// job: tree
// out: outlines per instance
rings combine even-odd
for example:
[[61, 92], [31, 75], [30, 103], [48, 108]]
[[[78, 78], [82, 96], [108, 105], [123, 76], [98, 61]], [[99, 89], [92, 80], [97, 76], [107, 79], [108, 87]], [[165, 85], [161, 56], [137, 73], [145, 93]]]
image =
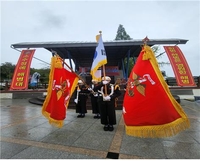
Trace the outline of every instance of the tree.
[[[125, 27], [124, 29], [123, 25], [120, 24], [118, 28], [117, 33], [115, 40], [132, 40], [132, 39], [126, 32]], [[129, 64], [128, 69], [126, 70], [128, 73], [129, 76], [130, 74], [130, 73], [134, 65], [135, 61], [135, 60], [132, 56], [131, 58], [130, 56], [129, 61], [128, 63], [127, 58], [124, 59], [124, 64], [130, 63]], [[157, 59], [164, 53], [162, 53], [158, 54], [159, 50], [160, 50], [159, 46], [153, 46], [151, 47], [154, 52]], [[159, 66], [162, 67], [163, 65], [167, 65], [171, 63], [168, 62], [158, 62]]]
[[[13, 64], [9, 62], [4, 62], [6, 63], [2, 63], [0, 67], [1, 74], [0, 75], [0, 82], [6, 82], [6, 81], [10, 83], [12, 79], [15, 69], [16, 65], [13, 65]], [[30, 75], [32, 75], [36, 72], [40, 73], [41, 77], [40, 75], [40, 82], [43, 84], [48, 84], [49, 78], [50, 69], [49, 68], [45, 68], [39, 69], [30, 68]]]
[[126, 32], [125, 27], [124, 29], [123, 25], [120, 24], [118, 28], [117, 33], [115, 40], [132, 40], [132, 39]]
[[[159, 46], [152, 46], [151, 48], [152, 48], [153, 51], [154, 51], [155, 54], [155, 56], [157, 59], [161, 58], [162, 55], [164, 54], [165, 52], [159, 53], [159, 50], [160, 50]], [[158, 62], [158, 63], [160, 67], [163, 67], [164, 65], [169, 65], [170, 63], [169, 62]], [[159, 53], [159, 54], [158, 53]]]
[[[118, 28], [117, 33], [115, 40], [132, 40], [132, 39], [127, 33], [124, 27], [122, 27], [124, 26], [120, 24]], [[129, 75], [133, 66], [134, 66], [134, 59], [135, 58], [131, 57], [129, 59], [129, 66], [127, 70], [128, 74]], [[126, 57], [124, 60], [124, 64], [127, 64], [128, 62]]]
[[2, 63], [2, 65], [0, 67], [1, 74], [0, 75], [0, 79], [1, 83], [2, 81], [6, 81], [7, 79], [7, 81], [12, 79], [15, 68], [15, 64], [14, 66], [13, 64], [9, 62], [4, 62], [6, 63]]
[[128, 70], [128, 74], [129, 76], [131, 72], [134, 65], [135, 64], [134, 59], [135, 58], [131, 57], [129, 58], [129, 62], [127, 62], [127, 58], [124, 59], [124, 64], [125, 64], [129, 63]]

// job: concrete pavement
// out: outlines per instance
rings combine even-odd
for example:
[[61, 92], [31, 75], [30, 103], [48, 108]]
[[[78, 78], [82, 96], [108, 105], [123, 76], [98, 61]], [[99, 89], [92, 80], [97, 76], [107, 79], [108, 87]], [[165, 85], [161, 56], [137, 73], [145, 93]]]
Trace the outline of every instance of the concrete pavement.
[[99, 119], [93, 119], [93, 114], [89, 109], [85, 118], [76, 118], [77, 115], [73, 109], [68, 109], [64, 125], [61, 129], [51, 126], [48, 121], [41, 113], [41, 106], [30, 104], [27, 99], [1, 99], [1, 137], [0, 141], [1, 145], [1, 159], [104, 159], [108, 158], [115, 159], [200, 159], [200, 103], [183, 100], [181, 100], [181, 105], [191, 121], [191, 128], [184, 131], [173, 137], [165, 138], [153, 138], [155, 139], [131, 137], [125, 134], [124, 125], [121, 109], [116, 111], [117, 119], [117, 124], [113, 132], [107, 131], [103, 131], [103, 125], [101, 125]]

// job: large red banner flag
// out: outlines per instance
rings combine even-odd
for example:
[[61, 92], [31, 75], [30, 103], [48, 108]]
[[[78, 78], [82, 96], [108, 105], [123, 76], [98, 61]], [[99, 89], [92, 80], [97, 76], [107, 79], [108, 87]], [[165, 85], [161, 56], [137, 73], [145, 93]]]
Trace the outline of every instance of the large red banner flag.
[[164, 48], [168, 56], [172, 66], [177, 82], [177, 85], [182, 86], [196, 86], [195, 82], [189, 67], [187, 62], [182, 52], [178, 46], [164, 46]]
[[144, 45], [135, 65], [132, 70], [127, 83], [126, 93], [125, 93], [123, 105], [123, 115], [126, 128], [126, 134], [129, 135], [139, 137], [148, 137], [152, 138], [157, 137], [167, 137], [175, 135], [181, 131], [191, 127], [187, 116], [178, 102], [174, 98], [171, 94], [169, 89], [163, 77], [154, 54], [152, 50], [148, 45]]
[[70, 99], [74, 91], [78, 81], [78, 79], [77, 75], [73, 72], [65, 69], [62, 65], [62, 61], [59, 57], [55, 56], [53, 56], [51, 62], [51, 69], [49, 77], [49, 83], [47, 91], [47, 95], [42, 108], [42, 113], [49, 121], [49, 123], [57, 127], [61, 128], [63, 125], [64, 120], [66, 117], [66, 112], [69, 102]]
[[30, 69], [31, 62], [35, 51], [35, 49], [33, 50], [22, 50], [20, 57], [19, 57], [17, 65], [16, 65], [12, 80], [10, 88], [12, 90], [24, 90], [28, 88], [29, 79]]

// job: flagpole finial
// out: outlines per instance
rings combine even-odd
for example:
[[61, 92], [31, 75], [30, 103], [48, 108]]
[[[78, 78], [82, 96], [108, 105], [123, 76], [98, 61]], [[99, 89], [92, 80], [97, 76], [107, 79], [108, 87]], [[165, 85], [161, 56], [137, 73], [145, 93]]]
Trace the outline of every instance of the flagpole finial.
[[102, 34], [102, 31], [99, 31], [100, 34]]
[[147, 36], [142, 40], [146, 46], [147, 42], [148, 40], [149, 42], [149, 40]]

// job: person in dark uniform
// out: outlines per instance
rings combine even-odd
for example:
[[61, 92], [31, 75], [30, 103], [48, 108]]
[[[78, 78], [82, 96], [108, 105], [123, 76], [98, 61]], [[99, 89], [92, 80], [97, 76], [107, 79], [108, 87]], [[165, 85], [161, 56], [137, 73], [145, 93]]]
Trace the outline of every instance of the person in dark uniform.
[[92, 82], [91, 86], [89, 90], [91, 91], [90, 95], [91, 99], [92, 111], [93, 114], [95, 114], [94, 118], [97, 119], [101, 118], [100, 117], [100, 112], [98, 102], [98, 92], [96, 87], [99, 85], [98, 80], [93, 79]]
[[101, 119], [101, 124], [105, 125], [104, 126], [104, 131], [113, 131], [114, 129], [113, 125], [117, 124], [116, 123], [115, 103], [115, 98], [119, 97], [121, 94], [119, 88], [114, 89], [114, 85], [110, 84], [111, 78], [107, 76], [103, 77], [102, 78], [102, 84], [98, 86], [98, 92], [100, 93], [98, 99], [100, 109]]
[[76, 113], [78, 113], [80, 114], [76, 117], [81, 118], [85, 117], [85, 113], [87, 113], [86, 104], [88, 97], [88, 96], [90, 92], [87, 88], [83, 83], [81, 79], [80, 81], [79, 79], [78, 84], [75, 90], [75, 95], [76, 99], [75, 97], [74, 101], [76, 104]]
[[[121, 91], [120, 90], [121, 79], [119, 78], [117, 78], [114, 85], [114, 89], [115, 91], [117, 90]], [[115, 107], [117, 108], [118, 97], [116, 97], [115, 100]]]

